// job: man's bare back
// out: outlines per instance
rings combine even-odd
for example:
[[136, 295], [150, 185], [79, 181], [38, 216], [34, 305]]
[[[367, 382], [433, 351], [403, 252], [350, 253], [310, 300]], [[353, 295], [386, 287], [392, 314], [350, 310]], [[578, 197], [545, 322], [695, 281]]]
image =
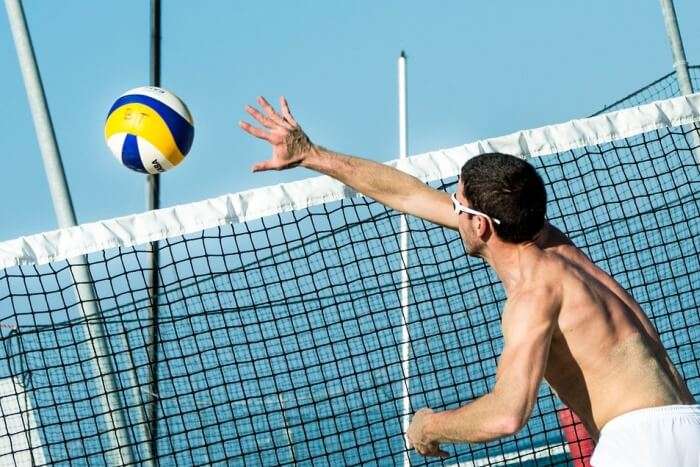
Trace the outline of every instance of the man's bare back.
[[530, 278], [538, 287], [553, 282], [560, 284], [561, 307], [552, 337], [544, 378], [561, 399], [579, 415], [593, 437], [597, 439], [601, 428], [612, 418], [636, 409], [675, 404], [693, 404], [694, 400], [685, 384], [671, 363], [653, 327], [636, 302], [614, 279], [594, 264], [558, 230], [547, 225], [538, 241], [541, 253], [536, 257]]

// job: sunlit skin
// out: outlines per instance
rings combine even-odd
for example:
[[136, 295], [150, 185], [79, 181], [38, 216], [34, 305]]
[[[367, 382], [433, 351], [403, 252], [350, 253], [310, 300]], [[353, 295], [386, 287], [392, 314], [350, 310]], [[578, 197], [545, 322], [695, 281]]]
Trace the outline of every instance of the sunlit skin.
[[[407, 433], [411, 445], [418, 453], [428, 456], [448, 456], [439, 445], [449, 442], [486, 442], [516, 433], [525, 425], [533, 408], [540, 383], [544, 379], [564, 402], [579, 415], [592, 437], [597, 440], [600, 430], [609, 420], [632, 410], [674, 404], [693, 404], [694, 399], [663, 348], [656, 332], [636, 301], [610, 276], [594, 264], [560, 231], [547, 223], [532, 241], [516, 244], [503, 241], [495, 231], [491, 220], [484, 216], [455, 212], [448, 194], [431, 188], [412, 176], [382, 164], [333, 152], [312, 143], [293, 117], [285, 99], [281, 97], [279, 113], [262, 98], [258, 99], [263, 113], [250, 106], [246, 110], [264, 129], [241, 121], [241, 129], [271, 144], [272, 158], [255, 165], [253, 171], [279, 170], [300, 165], [334, 177], [354, 189], [392, 208], [458, 231], [468, 254], [485, 260], [495, 271], [504, 286], [507, 298], [502, 314], [503, 350], [499, 360], [495, 384], [490, 392], [454, 410], [436, 411], [426, 408], [415, 412]], [[471, 207], [459, 180], [456, 199], [465, 206]]]

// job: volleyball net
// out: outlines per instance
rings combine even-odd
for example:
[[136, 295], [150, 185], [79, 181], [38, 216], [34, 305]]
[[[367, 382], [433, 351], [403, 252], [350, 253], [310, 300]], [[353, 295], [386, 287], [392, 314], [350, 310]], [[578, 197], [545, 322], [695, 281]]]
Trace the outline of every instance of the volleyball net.
[[[502, 345], [500, 313], [506, 295], [486, 263], [466, 256], [458, 234], [409, 216], [407, 251], [401, 251], [401, 215], [323, 176], [37, 235], [0, 243], [0, 459], [5, 463], [44, 465], [60, 463], [189, 465], [222, 463], [246, 465], [299, 464], [439, 464], [480, 465], [581, 463], [590, 450], [577, 445], [590, 443], [562, 412], [563, 406], [543, 383], [530, 422], [516, 435], [486, 444], [446, 446], [451, 456], [444, 460], [427, 460], [406, 449], [403, 430], [406, 416], [425, 406], [438, 410], [458, 407], [490, 391]], [[454, 191], [459, 168], [469, 157], [496, 150], [528, 158], [545, 180], [549, 196], [548, 219], [634, 295], [655, 325], [668, 352], [695, 396], [700, 395], [700, 180], [697, 125], [700, 120], [700, 95], [692, 95], [390, 162], [440, 190]], [[160, 257], [158, 300], [149, 298], [150, 242], [157, 241]]]
[[[602, 114], [648, 103], [659, 100], [667, 99], [682, 95], [675, 70], [659, 78], [616, 101], [603, 107], [603, 108], [590, 116], [594, 116]], [[688, 70], [692, 88], [696, 91], [700, 90], [700, 65], [689, 65]]]

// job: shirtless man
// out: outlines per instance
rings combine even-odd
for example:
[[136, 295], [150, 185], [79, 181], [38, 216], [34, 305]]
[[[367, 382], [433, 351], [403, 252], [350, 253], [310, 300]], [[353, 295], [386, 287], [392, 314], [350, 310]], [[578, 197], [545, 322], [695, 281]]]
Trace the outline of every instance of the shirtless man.
[[613, 278], [591, 262], [565, 235], [545, 221], [546, 195], [543, 183], [533, 167], [521, 159], [502, 154], [486, 154], [470, 159], [462, 168], [456, 193], [452, 196], [427, 186], [412, 176], [379, 163], [336, 153], [313, 144], [295, 121], [284, 98], [280, 98], [280, 113], [261, 97], [258, 101], [263, 113], [248, 105], [246, 111], [265, 128], [239, 123], [243, 130], [272, 144], [272, 159], [256, 164], [252, 171], [279, 170], [300, 165], [330, 176], [384, 205], [458, 231], [469, 255], [485, 259], [495, 271], [505, 287], [507, 301], [501, 317], [504, 343], [492, 392], [456, 409], [438, 412], [425, 408], [415, 413], [408, 431], [409, 442], [423, 456], [446, 456], [439, 443], [452, 442], [485, 442], [516, 433], [526, 424], [535, 403], [542, 377], [581, 419], [597, 444], [592, 460], [593, 466], [700, 465], [700, 408], [668, 357], [654, 328], [637, 303]]

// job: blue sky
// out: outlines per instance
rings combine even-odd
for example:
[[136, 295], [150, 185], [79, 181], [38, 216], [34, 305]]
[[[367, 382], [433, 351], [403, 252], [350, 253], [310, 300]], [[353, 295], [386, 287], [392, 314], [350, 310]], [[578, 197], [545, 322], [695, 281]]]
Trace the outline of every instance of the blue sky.
[[[268, 147], [240, 132], [235, 123], [244, 116], [243, 106], [262, 94], [272, 99], [286, 95], [298, 120], [314, 141], [334, 149], [383, 161], [395, 158], [398, 151], [396, 104], [396, 58], [403, 48], [409, 56], [409, 150], [413, 154], [584, 116], [672, 70], [672, 61], [658, 1], [609, 0], [516, 2], [414, 1], [272, 1], [268, 2], [163, 0], [163, 85], [186, 101], [195, 118], [196, 133], [193, 148], [184, 164], [162, 176], [162, 206], [168, 206], [314, 175], [303, 169], [280, 173], [250, 174], [250, 165], [268, 155]], [[147, 1], [26, 0], [24, 4], [78, 219], [87, 222], [143, 211], [145, 204], [145, 177], [118, 165], [103, 141], [103, 122], [113, 100], [127, 89], [148, 83], [149, 32]], [[57, 227], [6, 15], [3, 10], [0, 16], [0, 97], [4, 107], [0, 117], [4, 166], [0, 174], [1, 217], [0, 236], [2, 240]], [[700, 3], [689, 0], [675, 1], [689, 62], [699, 63], [700, 29], [692, 26], [700, 17]]]

